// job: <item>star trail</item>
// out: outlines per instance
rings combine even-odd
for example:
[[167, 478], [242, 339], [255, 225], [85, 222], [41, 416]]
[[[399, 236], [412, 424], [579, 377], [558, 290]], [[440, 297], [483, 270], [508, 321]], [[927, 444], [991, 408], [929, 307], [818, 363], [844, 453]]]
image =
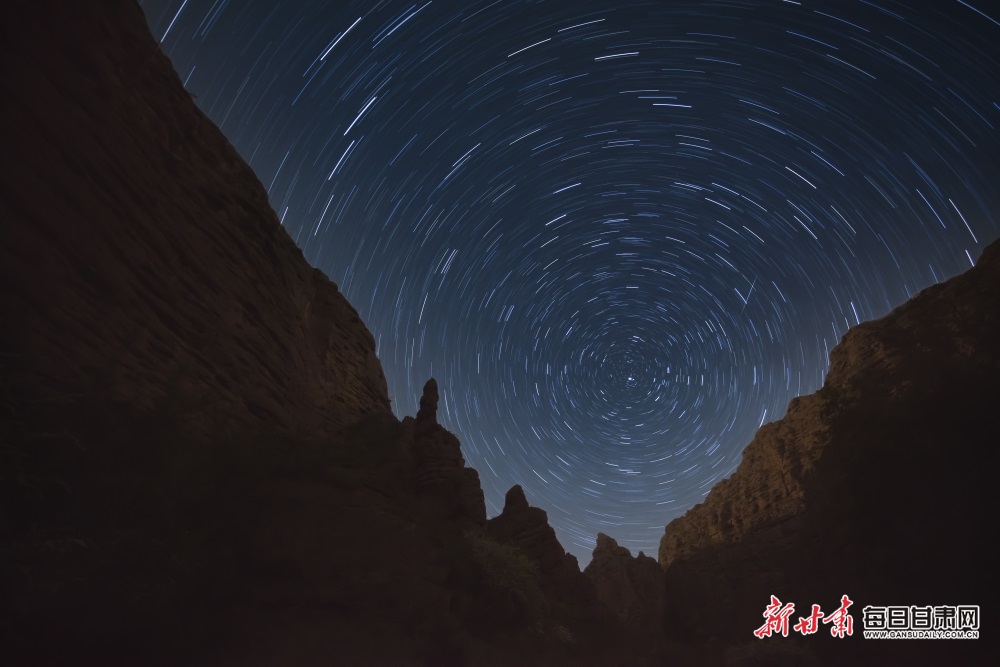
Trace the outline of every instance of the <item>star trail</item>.
[[154, 33], [201, 108], [218, 124], [266, 185], [278, 217], [310, 261], [338, 284], [375, 335], [397, 416], [413, 415], [424, 380], [434, 375], [441, 386], [440, 421], [460, 437], [467, 462], [480, 471], [490, 517], [500, 512], [506, 490], [521, 483], [531, 504], [544, 508], [563, 545], [586, 565], [599, 530], [625, 546], [655, 556], [663, 528], [734, 471], [758, 427], [782, 416], [790, 399], [821, 387], [831, 350], [850, 326], [881, 316], [923, 288], [965, 270], [1000, 232], [1000, 51], [1000, 8], [991, 2], [708, 0], [702, 2], [516, 1], [145, 0], [141, 3]]

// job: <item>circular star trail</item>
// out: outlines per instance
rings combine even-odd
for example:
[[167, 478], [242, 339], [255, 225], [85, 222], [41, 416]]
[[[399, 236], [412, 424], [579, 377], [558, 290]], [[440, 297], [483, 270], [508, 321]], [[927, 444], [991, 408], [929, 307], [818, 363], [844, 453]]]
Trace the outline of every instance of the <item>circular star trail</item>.
[[374, 334], [398, 415], [414, 414], [424, 380], [434, 375], [441, 388], [440, 421], [460, 437], [467, 461], [480, 471], [490, 516], [500, 513], [506, 489], [521, 483], [531, 503], [545, 509], [563, 545], [586, 564], [599, 530], [633, 550], [655, 555], [662, 528], [734, 471], [759, 425], [781, 417], [790, 399], [821, 386], [831, 349], [851, 325], [881, 316], [917, 291], [966, 269], [999, 234], [1000, 127], [1000, 11], [986, 0], [914, 3], [889, 0], [644, 2], [483, 0], [479, 2], [144, 0], [146, 18], [189, 89], [259, 175], [283, 224], [311, 262], [338, 283]]

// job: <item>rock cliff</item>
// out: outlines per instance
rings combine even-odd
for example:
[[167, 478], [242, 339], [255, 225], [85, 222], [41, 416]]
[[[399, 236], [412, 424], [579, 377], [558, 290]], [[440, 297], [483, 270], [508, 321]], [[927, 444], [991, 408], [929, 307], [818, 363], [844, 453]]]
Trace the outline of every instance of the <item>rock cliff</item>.
[[3, 75], [12, 93], [3, 97], [0, 199], [0, 661], [3, 665], [122, 664], [170, 665], [393, 664], [404, 665], [613, 664], [609, 615], [541, 516], [551, 542], [524, 542], [531, 555], [489, 539], [479, 474], [465, 466], [458, 439], [437, 423], [437, 383], [427, 381], [416, 418], [395, 419], [371, 334], [334, 284], [307, 264], [269, 206], [263, 186], [218, 129], [194, 105], [132, 0], [110, 0], [95, 6], [58, 0], [16, 1], [5, 16]]
[[[763, 426], [745, 451], [741, 465], [730, 478], [718, 484], [700, 504], [667, 526], [658, 553], [669, 583], [668, 624], [678, 632], [725, 640], [752, 639], [772, 594], [804, 611], [813, 603], [832, 608], [844, 593], [854, 601], [856, 630], [861, 630], [861, 611], [865, 605], [908, 605], [981, 604], [983, 579], [991, 566], [987, 541], [995, 522], [991, 508], [1000, 432], [994, 415], [1000, 396], [1000, 242], [994, 242], [968, 272], [927, 289], [882, 318], [851, 329], [832, 353], [826, 384], [816, 393], [793, 400], [783, 420]], [[824, 660], [846, 658], [867, 663], [904, 660], [910, 664], [942, 664], [942, 660], [974, 661], [986, 642], [808, 642]]]
[[[554, 618], [558, 619], [573, 644], [579, 647], [589, 646], [591, 651], [598, 647], [608, 648], [608, 642], [616, 643], [615, 649], [619, 651], [627, 647], [628, 632], [623, 621], [610, 606], [600, 600], [594, 585], [580, 570], [577, 559], [562, 547], [547, 519], [547, 512], [537, 507], [530, 506], [520, 485], [516, 485], [507, 492], [502, 513], [487, 521], [486, 532], [490, 538], [501, 544], [512, 546], [524, 553], [536, 566], [540, 585]], [[637, 665], [639, 660], [633, 644], [630, 660]]]
[[642, 635], [655, 637], [661, 630], [664, 607], [665, 580], [663, 570], [654, 559], [641, 552], [634, 558], [628, 549], [619, 545], [614, 539], [599, 532], [591, 561], [583, 572], [594, 586], [599, 599], [615, 613], [627, 627]]
[[432, 378], [425, 384], [419, 404], [419, 409], [415, 419], [405, 418], [402, 425], [406, 428], [412, 428], [414, 445], [414, 483], [416, 493], [434, 504], [436, 513], [442, 518], [453, 519], [469, 526], [484, 527], [486, 522], [485, 498], [480, 483], [478, 472], [474, 469], [466, 467], [458, 438], [436, 422], [439, 396], [436, 380]]
[[740, 540], [749, 530], [799, 514], [805, 507], [803, 480], [813, 470], [816, 462], [829, 438], [829, 428], [822, 416], [825, 402], [819, 394], [792, 399], [784, 419], [764, 425], [758, 431], [753, 441], [744, 451], [742, 464], [733, 475], [717, 484], [702, 503], [671, 523], [661, 539], [659, 547], [659, 563], [667, 567], [676, 559], [711, 546]]
[[[556, 575], [572, 568], [567, 566], [567, 554], [558, 541], [554, 530], [548, 523], [547, 514], [544, 510], [529, 505], [523, 490], [520, 486], [516, 485], [507, 492], [502, 513], [488, 522], [488, 534], [499, 542], [515, 546], [524, 552], [537, 563], [541, 574], [546, 577]], [[579, 573], [578, 563], [575, 571]]]
[[17, 378], [17, 392], [46, 401], [102, 392], [110, 399], [147, 407], [164, 398], [186, 401], [185, 418], [192, 431], [244, 430], [262, 425], [317, 438], [375, 412], [390, 412], [386, 384], [370, 333], [336, 286], [307, 262], [270, 207], [265, 189], [216, 126], [196, 107], [170, 63], [150, 35], [139, 6], [126, 0], [103, 3], [99, 11], [84, 3], [16, 1], [9, 10], [2, 72], [12, 92], [2, 100], [5, 138], [2, 155], [4, 179], [0, 201], [0, 280], [2, 284], [0, 350]]

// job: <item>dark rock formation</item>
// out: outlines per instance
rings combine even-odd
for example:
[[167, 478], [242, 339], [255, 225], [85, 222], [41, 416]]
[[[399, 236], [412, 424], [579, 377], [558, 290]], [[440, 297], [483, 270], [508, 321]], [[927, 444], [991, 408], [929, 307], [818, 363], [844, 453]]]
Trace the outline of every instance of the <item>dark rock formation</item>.
[[[506, 494], [504, 507], [501, 514], [487, 522], [489, 535], [500, 543], [509, 544], [520, 549], [538, 564], [540, 573], [544, 579], [561, 578], [570, 570], [567, 566], [566, 552], [557, 539], [554, 529], [548, 524], [546, 512], [538, 507], [530, 507], [521, 485], [515, 485]], [[575, 572], [579, 573], [578, 564]]]
[[[435, 379], [431, 378], [425, 384], [419, 404], [418, 414], [413, 422], [414, 480], [416, 493], [433, 498], [433, 513], [443, 518], [455, 519], [470, 525], [483, 526], [486, 522], [485, 500], [477, 470], [466, 467], [461, 453], [459, 439], [437, 423], [438, 386]], [[403, 421], [409, 427], [410, 417]]]
[[[506, 493], [504, 509], [501, 514], [487, 521], [487, 534], [497, 542], [518, 548], [536, 564], [541, 586], [553, 609], [554, 615], [562, 620], [574, 642], [607, 649], [607, 642], [624, 642], [626, 635], [620, 621], [609, 608], [600, 601], [592, 583], [581, 572], [576, 558], [566, 552], [557, 539], [554, 529], [548, 524], [547, 513], [542, 509], [530, 506], [520, 485], [515, 485]], [[637, 659], [633, 653], [632, 661]]]
[[44, 0], [13, 3], [5, 36], [3, 75], [13, 93], [4, 96], [3, 190], [0, 205], [1, 352], [9, 356], [8, 368], [17, 374], [17, 393], [45, 400], [101, 393], [111, 400], [147, 407], [165, 399], [185, 404], [185, 419], [192, 432], [268, 427], [318, 438], [374, 412], [389, 413], [387, 388], [371, 334], [336, 286], [306, 261], [269, 206], [267, 192], [220, 131], [199, 111], [147, 28], [139, 6], [126, 0], [103, 3], [99, 11], [88, 5]]
[[593, 584], [599, 600], [614, 612], [628, 628], [641, 635], [654, 636], [660, 632], [663, 614], [665, 580], [663, 571], [656, 561], [641, 552], [634, 559], [628, 549], [619, 545], [614, 539], [599, 532], [591, 561], [583, 572]]
[[392, 415], [372, 336], [334, 284], [308, 265], [271, 210], [263, 186], [218, 129], [197, 109], [146, 26], [140, 7], [131, 0], [109, 0], [99, 6], [45, 0], [13, 3], [4, 22], [3, 73], [12, 93], [3, 96], [0, 198], [0, 630], [1, 664], [254, 664], [421, 663], [423, 655], [457, 654], [463, 645], [459, 621], [452, 616], [445, 543], [460, 532], [460, 525], [430, 524], [414, 510], [412, 438]]
[[801, 512], [805, 506], [802, 482], [805, 475], [812, 471], [816, 461], [829, 437], [829, 428], [821, 417], [825, 401], [817, 394], [792, 399], [784, 419], [763, 425], [743, 454], [743, 462], [735, 474], [717, 484], [702, 503], [672, 523], [661, 540], [659, 548], [659, 562], [666, 567], [677, 559], [715, 544], [739, 541], [746, 532], [762, 524], [772, 523]]
[[[992, 495], [1000, 434], [995, 415], [1000, 393], [1000, 241], [989, 245], [974, 268], [941, 284], [930, 287], [888, 315], [850, 330], [831, 354], [831, 367], [821, 391], [793, 400], [784, 419], [762, 427], [746, 450], [738, 471], [711, 491], [705, 501], [668, 525], [660, 545], [659, 561], [667, 570], [671, 624], [679, 633], [729, 640], [757, 641], [749, 633], [762, 625], [764, 609], [773, 594], [805, 614], [813, 603], [830, 613], [845, 593], [854, 601], [855, 635], [861, 634], [863, 606], [983, 604], [983, 579], [992, 567], [989, 542], [994, 522]], [[915, 642], [862, 640], [817, 642], [808, 641], [822, 660], [850, 659], [867, 665], [889, 660], [894, 664], [969, 664], [990, 645], [987, 640]]]
[[437, 414], [439, 395], [437, 383], [434, 378], [430, 378], [425, 384], [419, 402], [418, 412], [415, 418], [415, 433], [421, 435], [438, 427]]
[[[109, 0], [96, 7], [62, 0], [16, 1], [5, 16], [3, 73], [11, 93], [3, 97], [0, 201], [0, 665], [122, 664], [175, 665], [393, 664], [398, 665], [607, 664], [593, 638], [606, 637], [604, 608], [583, 606], [565, 613], [551, 594], [550, 614], [535, 626], [477, 627], [467, 612], [486, 599], [484, 581], [494, 574], [469, 558], [470, 545], [485, 532], [485, 507], [476, 472], [466, 467], [457, 439], [436, 422], [437, 386], [429, 381], [417, 417], [400, 422], [392, 414], [372, 338], [352, 306], [320, 272], [309, 267], [270, 209], [265, 190], [225, 138], [194, 105], [131, 0]], [[556, 543], [561, 564], [580, 570]]]

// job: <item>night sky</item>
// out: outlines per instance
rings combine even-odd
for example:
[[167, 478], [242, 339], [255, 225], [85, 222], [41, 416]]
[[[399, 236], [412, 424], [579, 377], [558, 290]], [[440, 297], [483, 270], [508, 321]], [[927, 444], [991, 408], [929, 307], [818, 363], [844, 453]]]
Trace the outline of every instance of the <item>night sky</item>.
[[663, 528], [734, 471], [759, 425], [782, 417], [790, 399], [821, 386], [831, 349], [851, 325], [881, 316], [923, 288], [967, 269], [1000, 231], [1000, 8], [993, 0], [902, 2], [890, 0], [645, 2], [573, 0], [396, 1], [144, 0], [146, 16], [186, 86], [259, 175], [283, 224], [310, 261], [340, 286], [374, 334], [397, 416], [414, 415], [423, 383], [433, 375], [441, 386], [440, 422], [460, 437], [465, 459], [480, 472], [490, 517], [499, 513], [509, 487], [521, 483], [531, 504], [544, 508], [563, 545], [586, 565], [598, 530], [654, 557]]

